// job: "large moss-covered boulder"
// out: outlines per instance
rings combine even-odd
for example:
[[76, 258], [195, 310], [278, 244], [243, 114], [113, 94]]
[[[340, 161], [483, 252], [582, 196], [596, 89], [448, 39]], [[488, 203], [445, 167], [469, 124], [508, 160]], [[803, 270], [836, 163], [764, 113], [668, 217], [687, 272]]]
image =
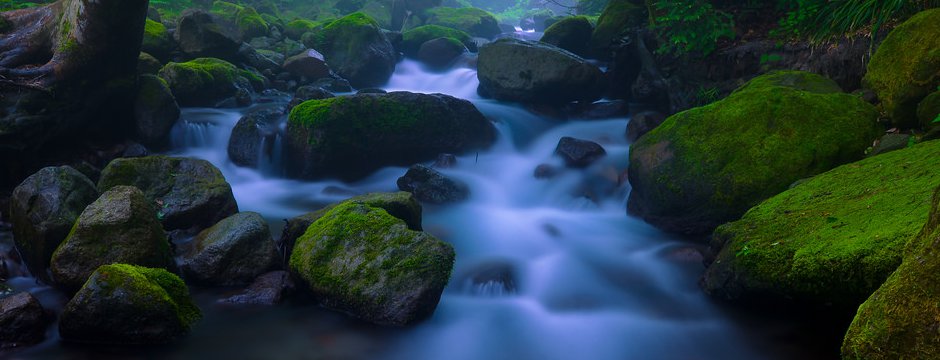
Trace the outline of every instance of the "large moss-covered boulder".
[[430, 25], [438, 25], [463, 31], [473, 36], [491, 39], [501, 33], [497, 20], [493, 15], [484, 10], [470, 7], [465, 8], [437, 7], [428, 10], [425, 12], [427, 19], [425, 24]]
[[397, 58], [396, 53], [391, 43], [381, 30], [376, 22], [366, 14], [356, 12], [339, 19], [327, 25], [320, 31], [315, 33], [307, 45], [321, 52], [332, 69], [354, 86], [358, 88], [380, 86], [385, 84], [393, 72]]
[[589, 45], [593, 31], [593, 27], [586, 16], [575, 16], [565, 18], [553, 24], [546, 29], [540, 41], [559, 47], [580, 56], [588, 56]]
[[631, 147], [630, 155], [629, 178], [633, 188], [627, 204], [630, 212], [667, 231], [692, 234], [708, 233], [722, 223], [735, 220], [756, 204], [787, 189], [793, 182], [861, 158], [865, 150], [881, 133], [876, 121], [879, 114], [874, 107], [854, 96], [840, 92], [834, 82], [814, 74], [789, 71], [775, 73], [756, 78], [725, 99], [671, 116], [660, 126], [638, 139]]
[[215, 225], [199, 233], [193, 241], [192, 248], [185, 254], [181, 269], [187, 279], [203, 284], [224, 286], [249, 284], [258, 276], [271, 270], [277, 265], [278, 259], [276, 255], [275, 246], [267, 223], [261, 215], [253, 212], [243, 212], [224, 219]]
[[645, 25], [645, 12], [644, 5], [640, 2], [636, 0], [610, 0], [597, 20], [597, 24], [593, 31], [590, 41], [589, 47], [594, 56], [603, 59], [609, 58], [611, 48], [622, 36], [634, 35], [629, 32], [634, 29]]
[[598, 67], [569, 52], [548, 44], [505, 38], [481, 47], [478, 60], [478, 73], [481, 94], [502, 100], [524, 102], [538, 102], [554, 104], [578, 101], [593, 101], [600, 98], [604, 90], [604, 79], [603, 74]]
[[842, 348], [843, 359], [925, 359], [940, 358], [940, 337], [938, 333], [940, 326], [940, 252], [940, 188], [934, 193], [933, 206], [927, 222], [918, 236], [909, 244], [902, 264], [859, 308], [856, 316], [846, 334]]
[[203, 10], [195, 9], [188, 9], [181, 14], [175, 34], [176, 39], [182, 52], [191, 57], [210, 57], [223, 59], [235, 62], [238, 56], [238, 51], [242, 41], [237, 29], [231, 23]]
[[162, 269], [122, 264], [110, 264], [99, 267], [65, 307], [60, 317], [59, 332], [63, 340], [71, 342], [124, 345], [162, 344], [171, 342], [188, 333], [194, 323], [202, 317], [201, 312], [190, 297], [188, 288], [177, 276]]
[[752, 299], [783, 299], [853, 308], [863, 301], [900, 265], [903, 247], [916, 236], [928, 214], [932, 189], [940, 182], [940, 141], [930, 141], [842, 166], [808, 180], [754, 207], [742, 219], [719, 227], [713, 235], [712, 247], [717, 256], [705, 273], [702, 283], [706, 292], [721, 298], [745, 301]]
[[145, 145], [156, 148], [165, 145], [169, 138], [170, 131], [180, 116], [181, 112], [175, 98], [166, 81], [159, 77], [152, 75], [141, 75], [139, 82], [140, 86], [134, 106], [134, 115], [136, 134], [139, 141]]
[[890, 32], [888, 36], [880, 45], [868, 65], [868, 70], [863, 80], [863, 84], [877, 93], [884, 111], [891, 117], [895, 125], [907, 128], [917, 126], [916, 112], [918, 103], [926, 96], [937, 89], [940, 84], [940, 9], [932, 9], [917, 14]]
[[161, 226], [151, 201], [138, 189], [130, 186], [117, 186], [105, 192], [82, 212], [68, 236], [54, 252], [51, 261], [51, 267], [53, 278], [56, 284], [67, 290], [77, 290], [99, 266], [115, 263], [126, 263], [151, 267], [167, 268], [174, 269], [175, 265], [166, 235]]
[[148, 19], [147, 18], [141, 47], [141, 51], [148, 53], [160, 59], [167, 59], [175, 45], [166, 27], [161, 23]]
[[183, 106], [213, 106], [225, 99], [234, 95], [241, 89], [248, 90], [252, 89], [250, 78], [254, 76], [249, 73], [239, 69], [234, 65], [226, 61], [214, 58], [198, 58], [187, 62], [179, 63], [171, 62], [165, 65], [159, 72], [159, 76], [164, 79], [179, 104]]
[[377, 324], [401, 326], [413, 323], [432, 314], [450, 277], [455, 255], [451, 246], [426, 233], [409, 228], [405, 221], [392, 215], [384, 209], [357, 202], [344, 202], [334, 207], [313, 223], [297, 241], [290, 258], [290, 268], [323, 305]]
[[361, 178], [384, 166], [405, 166], [432, 159], [441, 153], [462, 153], [487, 147], [495, 141], [495, 128], [470, 102], [440, 94], [427, 95], [404, 92], [393, 92], [386, 94], [364, 94], [304, 102], [292, 110], [288, 120], [286, 141], [288, 174], [295, 177], [310, 178], [339, 177], [345, 179]]
[[149, 156], [137, 158], [123, 158], [112, 161], [102, 172], [97, 188], [102, 192], [121, 185], [133, 186], [143, 191], [147, 198], [158, 207], [157, 212], [165, 229], [170, 230], [185, 229], [204, 229], [239, 211], [230, 186], [219, 170], [209, 162], [201, 159], [180, 158], [164, 156]]
[[469, 34], [463, 31], [437, 25], [424, 25], [409, 30], [402, 33], [401, 51], [407, 56], [412, 57], [416, 57], [421, 47], [425, 42], [439, 38], [451, 38], [460, 42], [464, 45], [469, 48], [475, 49], [476, 45], [472, 40]]
[[10, 214], [13, 226], [14, 240], [19, 253], [34, 276], [48, 280], [46, 274], [53, 252], [66, 237], [76, 220], [85, 208], [99, 197], [93, 182], [80, 172], [68, 166], [44, 168], [26, 179], [14, 189], [10, 202]]

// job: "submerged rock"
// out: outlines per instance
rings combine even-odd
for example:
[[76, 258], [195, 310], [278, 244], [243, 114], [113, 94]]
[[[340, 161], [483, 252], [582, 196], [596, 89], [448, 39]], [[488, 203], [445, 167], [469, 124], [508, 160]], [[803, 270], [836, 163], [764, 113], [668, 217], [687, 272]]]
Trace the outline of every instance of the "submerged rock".
[[243, 212], [224, 219], [215, 225], [199, 233], [195, 238], [191, 249], [183, 258], [181, 269], [188, 280], [204, 284], [227, 286], [248, 284], [258, 276], [273, 269], [277, 264], [275, 245], [267, 223], [261, 215], [253, 212]]
[[470, 194], [469, 187], [464, 183], [448, 178], [432, 168], [419, 164], [411, 167], [404, 176], [400, 177], [397, 181], [399, 190], [413, 193], [419, 201], [435, 204], [451, 203], [466, 200]]
[[60, 317], [59, 332], [63, 340], [71, 342], [124, 345], [163, 344], [171, 342], [188, 333], [192, 325], [202, 317], [201, 312], [191, 299], [186, 285], [175, 275], [163, 270], [123, 264], [112, 264], [99, 267], [65, 307]]
[[309, 46], [322, 52], [330, 66], [342, 77], [349, 80], [354, 87], [368, 87], [384, 85], [393, 73], [397, 57], [393, 46], [381, 31], [377, 23], [367, 15], [358, 12], [346, 16], [327, 25], [314, 36]]
[[134, 108], [136, 133], [139, 140], [146, 145], [154, 147], [160, 147], [168, 141], [169, 134], [173, 126], [180, 117], [180, 109], [166, 81], [156, 76], [143, 74], [140, 78], [140, 86]]
[[0, 299], [0, 349], [20, 347], [35, 344], [43, 340], [49, 319], [39, 301], [28, 292], [22, 292], [11, 296]]
[[554, 154], [560, 156], [564, 161], [566, 166], [570, 168], [584, 168], [589, 166], [607, 154], [603, 147], [595, 142], [569, 137], [562, 137], [556, 147]]

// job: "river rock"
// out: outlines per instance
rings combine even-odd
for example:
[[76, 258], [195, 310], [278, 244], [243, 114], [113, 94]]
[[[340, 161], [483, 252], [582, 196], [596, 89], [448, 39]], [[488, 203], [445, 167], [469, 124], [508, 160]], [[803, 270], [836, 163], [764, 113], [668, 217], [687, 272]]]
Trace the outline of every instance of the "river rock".
[[397, 181], [399, 190], [413, 193], [419, 201], [435, 204], [441, 204], [459, 202], [467, 199], [470, 194], [469, 188], [466, 184], [447, 177], [435, 170], [424, 165], [419, 164], [411, 167], [404, 176], [400, 177]]
[[147, 19], [145, 24], [145, 28], [141, 46], [141, 51], [152, 55], [157, 58], [166, 60], [169, 56], [175, 45], [165, 26], [159, 22]]
[[191, 299], [186, 285], [175, 275], [164, 270], [123, 264], [112, 264], [99, 267], [82, 287], [66, 305], [60, 317], [59, 332], [64, 341], [84, 343], [124, 345], [166, 344], [188, 333], [192, 325], [202, 317], [201, 312]]
[[151, 55], [145, 52], [142, 52], [139, 54], [137, 68], [138, 75], [146, 75], [144, 74], [156, 75], [163, 66], [163, 64], [157, 59]]
[[159, 76], [165, 80], [179, 104], [183, 106], [214, 106], [227, 98], [235, 96], [241, 91], [247, 91], [253, 87], [250, 78], [263, 82], [260, 78], [244, 70], [240, 70], [230, 63], [223, 60], [212, 58], [199, 58], [183, 63], [170, 62], [160, 70]]
[[393, 92], [386, 94], [365, 94], [307, 101], [292, 110], [288, 121], [286, 143], [287, 174], [294, 177], [309, 178], [338, 177], [349, 180], [363, 177], [384, 166], [405, 165], [431, 160], [439, 153], [462, 153], [484, 148], [495, 142], [495, 128], [470, 102], [440, 94], [419, 94], [404, 92]]
[[324, 213], [297, 241], [290, 258], [290, 268], [322, 305], [380, 325], [404, 326], [426, 318], [432, 314], [450, 277], [454, 260], [454, 251], [451, 246], [426, 233], [409, 229], [405, 221], [380, 208], [354, 202], [344, 202]]
[[141, 75], [140, 80], [140, 88], [134, 107], [136, 133], [140, 141], [148, 146], [159, 147], [167, 142], [170, 131], [180, 116], [180, 109], [174, 97], [165, 80], [153, 75]]
[[161, 227], [151, 203], [139, 189], [128, 186], [117, 186], [108, 190], [82, 212], [69, 235], [54, 252], [51, 261], [51, 269], [55, 283], [68, 291], [78, 289], [98, 266], [119, 262], [154, 267], [174, 269], [175, 265], [166, 235]]
[[595, 27], [590, 40], [590, 49], [594, 56], [600, 59], [608, 59], [610, 55], [611, 46], [617, 43], [624, 34], [628, 34], [632, 29], [645, 27], [646, 16], [645, 13], [646, 8], [643, 2], [636, 0], [611, 0], [604, 9], [597, 21], [597, 26]]
[[287, 271], [274, 271], [262, 275], [256, 278], [254, 282], [242, 293], [219, 301], [222, 303], [241, 305], [276, 305], [280, 303], [295, 290], [295, 284]]
[[[834, 82], [813, 74], [794, 71], [782, 71], [755, 78], [724, 99], [705, 106], [671, 116], [660, 126], [638, 139], [631, 147], [629, 165], [629, 178], [632, 188], [628, 203], [630, 212], [667, 231], [691, 234], [707, 233], [722, 223], [735, 220], [756, 204], [787, 189], [794, 181], [821, 173], [839, 165], [860, 159], [866, 148], [881, 134], [876, 108], [854, 96], [842, 93]], [[813, 121], [807, 121], [807, 114], [813, 114]]]
[[664, 114], [654, 111], [644, 111], [632, 116], [627, 125], [626, 136], [628, 141], [633, 142], [662, 124], [667, 118]]
[[603, 73], [596, 66], [573, 54], [548, 44], [505, 38], [481, 47], [478, 60], [478, 73], [481, 93], [499, 100], [556, 104], [577, 101], [593, 101], [600, 98], [604, 90], [604, 82]]
[[593, 31], [593, 27], [586, 16], [574, 16], [565, 18], [553, 24], [546, 29], [540, 41], [546, 43], [550, 44], [568, 51], [579, 56], [588, 56], [589, 44]]
[[321, 100], [336, 97], [333, 93], [323, 88], [315, 86], [302, 86], [296, 89], [287, 109], [290, 110], [304, 102], [310, 100]]
[[247, 167], [257, 167], [262, 156], [271, 157], [278, 130], [279, 121], [284, 117], [284, 111], [282, 107], [270, 107], [250, 111], [238, 121], [232, 131], [229, 141], [227, 150], [229, 158], [235, 165]]
[[451, 38], [436, 38], [428, 41], [421, 45], [417, 55], [418, 60], [431, 67], [437, 69], [444, 69], [450, 67], [458, 57], [468, 52], [467, 48], [459, 41]]
[[195, 9], [188, 9], [181, 14], [174, 34], [182, 52], [192, 58], [200, 58], [204, 57], [217, 58], [232, 61], [237, 61], [241, 40], [236, 27], [203, 10]]
[[595, 142], [569, 137], [564, 137], [560, 139], [553, 154], [560, 156], [564, 161], [566, 166], [570, 168], [584, 168], [589, 166], [607, 154], [603, 147]]
[[402, 41], [401, 48], [404, 54], [409, 57], [417, 57], [421, 46], [428, 41], [439, 38], [450, 38], [456, 40], [472, 51], [476, 51], [476, 47], [470, 35], [462, 31], [437, 25], [424, 25], [405, 31], [402, 35]]
[[188, 280], [203, 284], [219, 286], [246, 285], [250, 283], [258, 276], [274, 268], [278, 261], [273, 240], [267, 223], [261, 215], [253, 212], [243, 212], [224, 219], [215, 225], [199, 233], [193, 241], [192, 248], [184, 255], [181, 269]]
[[397, 55], [391, 43], [382, 32], [375, 20], [364, 14], [356, 12], [337, 20], [324, 27], [322, 31], [315, 36], [310, 46], [322, 52], [326, 60], [339, 75], [348, 80], [354, 87], [365, 87], [382, 86], [387, 82], [394, 70], [397, 59]]
[[289, 58], [284, 62], [283, 69], [298, 77], [305, 77], [311, 79], [317, 79], [330, 77], [332, 73], [329, 67], [326, 63], [323, 55], [313, 49], [309, 49], [301, 53]]
[[40, 342], [44, 338], [46, 327], [50, 319], [37, 299], [27, 292], [22, 292], [11, 296], [0, 299], [0, 348], [12, 348], [30, 345]]
[[115, 159], [103, 170], [98, 185], [99, 191], [106, 191], [116, 186], [123, 185], [135, 186], [141, 190], [151, 202], [157, 205], [158, 214], [164, 227], [168, 230], [187, 229], [201, 230], [215, 224], [220, 220], [238, 212], [238, 208], [230, 187], [219, 170], [209, 162], [201, 159], [178, 158], [158, 155], [131, 159]]
[[713, 256], [702, 280], [702, 288], [712, 296], [740, 302], [775, 300], [781, 302], [832, 306], [839, 310], [855, 309], [892, 274], [901, 262], [905, 246], [918, 236], [930, 211], [932, 191], [940, 181], [940, 172], [930, 170], [940, 168], [940, 141], [930, 141], [842, 166], [811, 178], [755, 206], [739, 220], [719, 227], [713, 234], [711, 244]]
[[436, 7], [430, 9], [425, 12], [427, 17], [425, 24], [432, 25], [437, 25], [463, 31], [473, 36], [487, 39], [491, 39], [501, 33], [498, 23], [493, 15], [484, 10], [470, 7], [459, 8], [443, 7]]
[[24, 261], [34, 276], [47, 280], [46, 271], [54, 251], [65, 238], [84, 209], [98, 198], [98, 192], [93, 183], [83, 174], [68, 166], [44, 168], [26, 179], [14, 189], [10, 203], [10, 214], [16, 246]]

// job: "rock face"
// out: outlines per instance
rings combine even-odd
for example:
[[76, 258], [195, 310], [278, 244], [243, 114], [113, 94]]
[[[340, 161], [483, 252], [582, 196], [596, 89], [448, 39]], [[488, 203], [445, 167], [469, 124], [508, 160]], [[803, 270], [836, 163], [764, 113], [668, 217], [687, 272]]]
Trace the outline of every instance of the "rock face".
[[44, 337], [46, 326], [49, 320], [39, 301], [28, 292], [23, 292], [4, 298], [0, 300], [0, 348], [8, 348], [29, 345], [40, 342]]
[[865, 150], [881, 132], [876, 122], [878, 114], [873, 107], [854, 96], [841, 93], [833, 81], [808, 73], [787, 71], [774, 73], [753, 79], [727, 98], [703, 107], [676, 114], [632, 144], [630, 154], [629, 179], [633, 187], [628, 203], [630, 212], [667, 231], [691, 234], [707, 233], [722, 223], [736, 219], [757, 203], [787, 189], [794, 181], [826, 171], [836, 166], [861, 158]]
[[123, 185], [135, 186], [142, 191], [150, 201], [158, 205], [157, 212], [165, 229], [170, 230], [195, 228], [200, 230], [211, 226], [220, 220], [238, 212], [238, 208], [230, 186], [217, 168], [205, 160], [159, 156], [148, 156], [139, 158], [114, 160], [103, 170], [98, 185], [99, 191], [106, 191], [116, 186]]
[[51, 268], [54, 281], [63, 288], [69, 290], [78, 289], [99, 266], [114, 263], [128, 263], [138, 265], [174, 269], [175, 265], [166, 235], [161, 227], [151, 203], [139, 189], [128, 186], [117, 186], [103, 193], [100, 198], [87, 207], [78, 218], [72, 231], [52, 255]]
[[480, 50], [478, 62], [478, 73], [481, 93], [500, 100], [523, 102], [564, 103], [575, 101], [593, 101], [599, 99], [604, 89], [602, 72], [598, 68], [573, 54], [550, 45], [507, 38], [483, 46]]
[[181, 13], [175, 34], [181, 51], [191, 57], [198, 58], [207, 57], [223, 59], [231, 61], [237, 60], [237, 56], [241, 41], [237, 29], [213, 15], [203, 10], [189, 9]]
[[309, 49], [301, 53], [289, 58], [284, 62], [283, 69], [296, 76], [305, 77], [309, 79], [317, 79], [330, 77], [331, 71], [329, 67], [326, 63], [323, 55], [313, 49]]
[[569, 137], [562, 137], [556, 147], [554, 154], [560, 156], [564, 161], [566, 166], [570, 168], [584, 168], [589, 166], [607, 154], [603, 147], [595, 142]]
[[33, 275], [47, 280], [46, 271], [54, 251], [67, 236], [75, 221], [86, 207], [98, 198], [98, 193], [94, 185], [87, 177], [70, 166], [44, 168], [26, 179], [14, 189], [11, 200], [11, 217], [16, 246]]
[[940, 167], [940, 160], [936, 155], [940, 149], [940, 141], [931, 141], [842, 166], [814, 177], [757, 205], [739, 220], [719, 227], [713, 235], [712, 248], [717, 255], [705, 273], [702, 284], [706, 292], [721, 298], [743, 301], [751, 299], [789, 299], [817, 304], [828, 304], [853, 309], [874, 291], [900, 264], [905, 245], [917, 236], [930, 209], [931, 190], [940, 182], [940, 173], [931, 170]]
[[397, 181], [399, 190], [413, 193], [419, 201], [435, 204], [440, 204], [458, 202], [467, 199], [470, 194], [469, 187], [463, 183], [446, 177], [435, 170], [423, 165], [418, 164], [411, 167], [404, 176], [400, 177]]
[[95, 271], [81, 289], [67, 304], [60, 318], [59, 331], [63, 340], [72, 342], [121, 345], [162, 344], [171, 342], [188, 333], [192, 325], [201, 318], [201, 312], [191, 299], [186, 285], [176, 276], [162, 269], [155, 269], [123, 264], [103, 265]]
[[322, 52], [330, 66], [342, 77], [348, 79], [353, 86], [359, 88], [372, 87], [384, 85], [393, 73], [397, 57], [393, 46], [382, 32], [375, 20], [364, 14], [358, 12], [346, 16], [331, 23], [323, 28], [312, 40], [312, 47]]
[[644, 25], [644, 7], [643, 3], [635, 0], [610, 0], [598, 20], [590, 40], [590, 50], [596, 58], [605, 59], [610, 57], [611, 46], [623, 36], [628, 35], [628, 31], [633, 28]]
[[185, 256], [181, 269], [187, 279], [204, 284], [225, 286], [249, 284], [258, 276], [274, 268], [277, 264], [275, 245], [266, 221], [258, 213], [244, 212], [225, 218], [215, 225], [199, 233], [193, 241], [193, 247]]
[[475, 50], [475, 44], [468, 33], [458, 30], [437, 25], [424, 25], [405, 31], [402, 35], [401, 50], [407, 56], [416, 58], [422, 45], [428, 41], [439, 38], [451, 38], [460, 42], [468, 48], [474, 47], [470, 50]]
[[454, 252], [451, 246], [426, 233], [409, 229], [404, 220], [395, 217], [384, 209], [355, 202], [344, 202], [334, 207], [313, 223], [297, 241], [290, 258], [290, 267], [323, 305], [377, 324], [400, 326], [411, 324], [432, 314], [449, 279], [454, 259]]
[[473, 36], [491, 39], [501, 33], [498, 23], [493, 15], [483, 10], [476, 8], [462, 8], [436, 7], [426, 11], [427, 17], [426, 24], [447, 27], [463, 31]]
[[140, 80], [140, 89], [134, 107], [134, 115], [137, 137], [145, 145], [158, 148], [167, 142], [170, 131], [180, 116], [180, 108], [166, 82], [161, 78], [151, 75], [141, 75]]
[[212, 58], [200, 58], [183, 63], [169, 63], [160, 70], [159, 76], [165, 80], [180, 105], [185, 106], [214, 106], [221, 101], [236, 94], [240, 90], [250, 91], [252, 87], [250, 78], [254, 76], [245, 71], [240, 70], [230, 63], [223, 60]]
[[467, 48], [459, 41], [451, 38], [436, 38], [428, 41], [422, 44], [418, 52], [417, 57], [420, 61], [429, 66], [436, 69], [443, 69], [447, 68], [460, 56], [468, 52]]
[[934, 193], [933, 206], [928, 221], [916, 239], [909, 244], [902, 265], [859, 307], [856, 317], [847, 332], [842, 347], [843, 359], [874, 359], [937, 358], [940, 354], [940, 341], [935, 334], [940, 316], [940, 268], [937, 255], [940, 238], [940, 188]]
[[227, 150], [229, 158], [236, 165], [248, 167], [257, 167], [262, 157], [271, 155], [278, 130], [278, 123], [284, 115], [283, 107], [271, 107], [251, 111], [238, 121], [232, 131]]
[[439, 94], [428, 95], [403, 92], [393, 92], [386, 94], [365, 94], [307, 101], [291, 110], [286, 135], [288, 174], [294, 177], [309, 178], [338, 177], [345, 179], [361, 178], [384, 166], [407, 165], [429, 160], [441, 153], [462, 153], [486, 147], [495, 141], [495, 128], [470, 102]]
[[540, 41], [550, 44], [563, 49], [580, 56], [589, 56], [589, 45], [593, 31], [593, 27], [587, 17], [583, 16], [574, 16], [565, 18], [553, 24], [546, 29], [543, 36]]
[[883, 110], [891, 117], [894, 125], [906, 128], [918, 125], [916, 113], [918, 103], [940, 85], [940, 50], [940, 39], [937, 35], [940, 31], [940, 9], [932, 9], [917, 14], [893, 30], [878, 47], [868, 66], [868, 71], [863, 79], [863, 85], [875, 91], [880, 99]]

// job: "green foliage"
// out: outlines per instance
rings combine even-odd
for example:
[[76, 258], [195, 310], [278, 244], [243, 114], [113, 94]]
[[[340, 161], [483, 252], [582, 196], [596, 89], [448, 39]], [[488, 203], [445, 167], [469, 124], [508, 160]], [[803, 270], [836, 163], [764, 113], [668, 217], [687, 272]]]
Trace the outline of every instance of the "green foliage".
[[0, 0], [0, 12], [4, 11], [8, 11], [22, 9], [44, 5], [52, 1], [48, 1], [38, 0], [34, 2], [28, 2], [17, 0]]
[[940, 6], [940, 0], [923, 0], [919, 1], [905, 0], [782, 0], [781, 5], [787, 11], [785, 16], [780, 21], [780, 28], [776, 34], [808, 38], [819, 41], [835, 35], [845, 34], [867, 29], [872, 34], [876, 34], [881, 27], [889, 22], [903, 20], [922, 10]]
[[709, 3], [703, 0], [660, 0], [653, 4], [656, 14], [652, 27], [662, 41], [657, 53], [672, 53], [677, 55], [694, 54], [706, 56], [716, 49], [717, 42], [721, 39], [732, 39], [734, 35], [734, 20], [731, 15], [716, 9]]

